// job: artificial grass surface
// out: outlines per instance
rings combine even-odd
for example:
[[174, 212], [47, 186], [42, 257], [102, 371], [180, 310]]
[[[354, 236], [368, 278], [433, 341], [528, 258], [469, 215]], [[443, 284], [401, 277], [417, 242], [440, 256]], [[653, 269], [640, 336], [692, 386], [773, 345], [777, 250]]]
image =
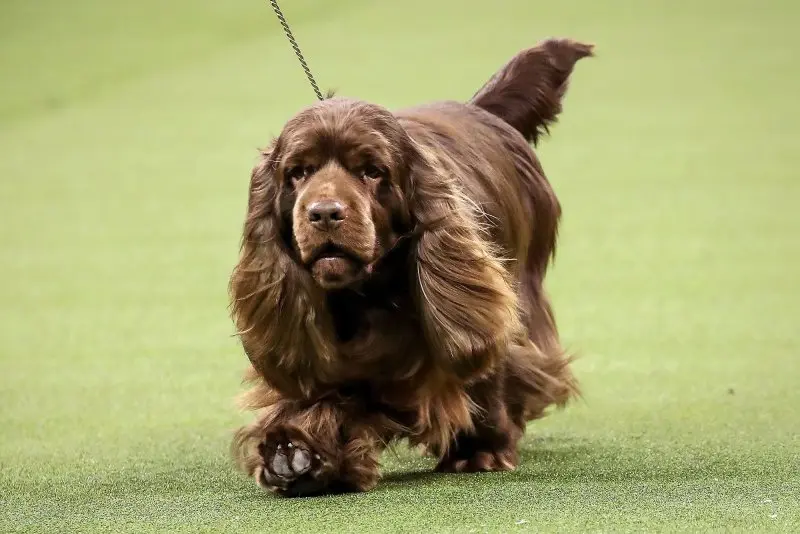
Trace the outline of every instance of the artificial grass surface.
[[796, 31], [800, 3], [755, 1], [595, 2], [589, 0], [543, 3], [524, 1], [286, 2], [284, 7], [322, 85], [395, 108], [441, 98], [465, 99], [514, 52], [552, 34], [595, 41], [599, 57], [579, 63], [560, 123], [538, 151], [565, 208], [561, 247], [549, 284], [565, 343], [583, 355], [575, 367], [584, 387], [585, 399], [529, 428], [521, 468], [513, 474], [429, 475], [430, 462], [402, 448], [385, 455], [386, 480], [372, 493], [285, 501], [266, 495], [234, 471], [226, 455], [231, 430], [245, 419], [232, 405], [245, 362], [227, 317], [226, 281], [236, 257], [249, 171], [256, 152], [289, 116], [314, 99], [265, 1], [142, 2], [7, 0], [0, 7], [0, 502], [0, 531], [93, 531], [424, 532], [800, 530], [800, 340], [800, 182], [797, 177], [800, 115]]

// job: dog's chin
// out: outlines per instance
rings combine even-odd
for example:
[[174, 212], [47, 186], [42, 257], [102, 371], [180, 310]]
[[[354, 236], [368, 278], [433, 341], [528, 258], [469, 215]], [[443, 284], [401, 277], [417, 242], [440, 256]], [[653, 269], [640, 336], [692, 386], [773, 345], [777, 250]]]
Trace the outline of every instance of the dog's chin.
[[323, 256], [314, 261], [310, 267], [311, 273], [314, 279], [320, 287], [326, 290], [333, 290], [345, 288], [357, 282], [362, 279], [365, 272], [365, 265], [361, 262], [349, 257], [343, 256]]
[[371, 259], [359, 252], [333, 243], [328, 243], [317, 247], [305, 262], [306, 267], [318, 285], [325, 290], [334, 290], [346, 288], [355, 285], [361, 281], [370, 273], [372, 268]]

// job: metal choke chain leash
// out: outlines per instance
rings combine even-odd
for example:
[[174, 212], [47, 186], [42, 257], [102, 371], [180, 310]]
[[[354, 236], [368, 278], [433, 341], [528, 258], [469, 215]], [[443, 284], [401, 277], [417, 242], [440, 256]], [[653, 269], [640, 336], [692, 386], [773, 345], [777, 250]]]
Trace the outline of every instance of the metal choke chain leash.
[[308, 79], [319, 100], [323, 100], [324, 98], [310, 70], [285, 18], [276, 0], [269, 0], [277, 17]]

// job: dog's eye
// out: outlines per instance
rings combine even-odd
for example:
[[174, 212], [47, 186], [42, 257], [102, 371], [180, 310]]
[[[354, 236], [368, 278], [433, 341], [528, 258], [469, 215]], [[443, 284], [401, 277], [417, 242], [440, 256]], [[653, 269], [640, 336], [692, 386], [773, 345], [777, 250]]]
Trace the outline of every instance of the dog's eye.
[[386, 175], [386, 170], [372, 164], [367, 164], [361, 168], [359, 173], [361, 177], [366, 178], [373, 179], [377, 179], [381, 178]]
[[286, 171], [287, 178], [294, 182], [297, 182], [309, 176], [315, 172], [315, 167], [308, 165], [298, 165], [290, 168]]

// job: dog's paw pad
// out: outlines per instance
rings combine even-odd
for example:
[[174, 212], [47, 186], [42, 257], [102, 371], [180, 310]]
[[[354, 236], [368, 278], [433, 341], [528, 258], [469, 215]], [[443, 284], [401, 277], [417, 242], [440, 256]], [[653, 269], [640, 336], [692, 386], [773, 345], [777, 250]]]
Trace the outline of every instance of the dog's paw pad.
[[289, 461], [286, 455], [283, 451], [279, 450], [272, 456], [271, 471], [275, 474], [281, 477], [288, 478], [292, 476], [293, 472], [289, 465]]
[[283, 495], [303, 495], [315, 493], [326, 485], [330, 474], [330, 467], [322, 458], [319, 453], [312, 450], [299, 440], [291, 440], [283, 435], [268, 436], [259, 446], [259, 451], [263, 460], [263, 466], [258, 467], [255, 477], [259, 485]]
[[295, 450], [293, 457], [291, 461], [291, 468], [295, 473], [302, 474], [306, 472], [310, 469], [311, 465], [311, 455], [305, 451], [297, 449], [299, 450]]
[[309, 452], [305, 448], [290, 441], [273, 443], [271, 447], [268, 442], [263, 443], [261, 452], [266, 464], [267, 475], [274, 475], [288, 481], [292, 480], [308, 472], [312, 467], [312, 459], [319, 459], [319, 455]]

